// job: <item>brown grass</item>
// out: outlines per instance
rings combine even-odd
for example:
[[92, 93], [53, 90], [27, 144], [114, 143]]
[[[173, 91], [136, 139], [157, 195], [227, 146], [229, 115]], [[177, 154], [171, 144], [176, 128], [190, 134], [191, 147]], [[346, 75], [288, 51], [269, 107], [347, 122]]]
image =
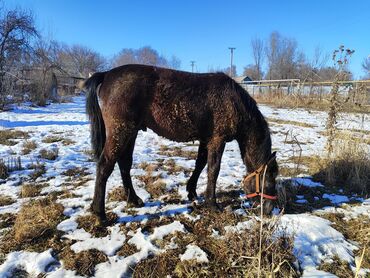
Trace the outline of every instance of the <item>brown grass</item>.
[[23, 143], [22, 147], [22, 151], [20, 152], [24, 155], [28, 155], [27, 154], [31, 153], [31, 151], [37, 148], [37, 143], [35, 141], [31, 140], [32, 141], [27, 140]]
[[71, 168], [63, 172], [62, 171], [62, 175], [68, 176], [71, 177], [82, 177], [90, 174], [91, 173], [87, 172], [87, 168], [75, 167], [73, 168]]
[[48, 198], [45, 198], [34, 201], [32, 201], [28, 204], [22, 207], [20, 211], [17, 216], [14, 227], [14, 239], [19, 243], [29, 243], [40, 240], [52, 235], [56, 230], [56, 226], [63, 218], [63, 206], [55, 201]]
[[42, 140], [43, 143], [53, 143], [62, 141], [64, 138], [60, 136], [52, 135], [50, 136], [48, 136], [43, 139]]
[[323, 262], [319, 265], [318, 269], [321, 270], [328, 272], [335, 275], [340, 278], [344, 278], [353, 277], [354, 275], [353, 271], [352, 271], [349, 263], [345, 261], [340, 259], [339, 256], [335, 255], [330, 261]]
[[344, 191], [363, 194], [365, 195], [370, 193], [370, 155], [367, 147], [356, 143], [356, 142], [344, 140], [337, 140], [334, 145], [334, 151], [333, 156], [328, 159], [321, 160], [319, 164], [323, 165], [319, 171], [313, 175], [314, 179], [324, 183], [325, 185], [334, 186], [343, 186]]
[[305, 122], [301, 122], [290, 120], [286, 120], [275, 118], [267, 118], [267, 121], [270, 123], [284, 124], [284, 125], [286, 124], [298, 126], [304, 127], [311, 128], [315, 127], [315, 125], [306, 123]]
[[[90, 214], [86, 214], [88, 215], [84, 215], [77, 217], [76, 221], [78, 224], [78, 228], [82, 228], [83, 229], [91, 234], [96, 237], [104, 237], [108, 235], [109, 233], [106, 226], [102, 225], [99, 219], [96, 215]], [[117, 218], [117, 215], [111, 212], [107, 212], [107, 223], [110, 224], [116, 223], [115, 222]]]
[[40, 184], [23, 184], [20, 193], [20, 197], [23, 198], [35, 197], [40, 195], [41, 189], [42, 189], [44, 185]]
[[[364, 254], [364, 258], [361, 267], [364, 268], [370, 268], [370, 252], [369, 248], [370, 242], [370, 217], [363, 215], [353, 219], [345, 220], [343, 214], [339, 213], [320, 213], [320, 217], [327, 219], [332, 222], [333, 227], [344, 235], [346, 239], [358, 242], [360, 244], [360, 248], [354, 252], [356, 256], [360, 256], [364, 248], [367, 247]], [[339, 272], [331, 272], [338, 276]], [[343, 275], [339, 277], [344, 277]]]
[[[239, 233], [225, 233], [223, 227], [229, 224], [236, 223], [235, 218], [231, 213], [210, 213], [194, 223], [182, 216], [177, 217], [184, 225], [189, 232], [185, 234], [181, 233], [177, 233], [174, 238], [175, 243], [179, 246], [177, 250], [169, 250], [154, 257], [151, 257], [138, 263], [134, 268], [133, 277], [165, 277], [170, 274], [173, 277], [257, 277], [258, 261], [257, 256], [259, 248], [259, 224], [254, 225], [251, 230]], [[273, 275], [272, 277], [299, 277], [292, 263], [296, 260], [293, 254], [293, 238], [283, 235], [279, 238], [273, 239], [272, 235], [277, 228], [278, 222], [270, 221], [264, 227], [262, 235], [262, 277], [267, 277]], [[200, 264], [194, 261], [180, 261], [179, 256], [184, 253], [188, 244], [194, 244], [200, 247], [208, 256], [209, 262]], [[218, 230], [225, 237], [217, 238], [211, 236], [213, 230]], [[162, 242], [161, 246], [165, 246]]]
[[46, 137], [41, 141], [44, 143], [50, 143], [63, 142], [61, 143], [65, 146], [70, 145], [76, 143], [72, 140], [71, 139], [56, 135], [51, 135]]
[[[328, 111], [330, 104], [329, 100], [326, 98], [312, 98], [312, 97], [285, 95], [275, 91], [275, 93], [271, 94], [270, 93], [262, 95], [263, 94], [255, 95], [254, 98], [258, 103], [263, 104], [267, 104], [270, 106], [281, 108], [304, 108], [312, 110], [321, 111]], [[358, 105], [351, 102], [347, 102], [342, 108], [342, 112], [351, 112], [370, 113], [370, 106], [366, 105]]]
[[16, 216], [15, 214], [9, 213], [2, 213], [4, 214], [0, 214], [0, 229], [8, 228], [13, 226], [15, 222]]
[[41, 149], [39, 153], [39, 157], [44, 159], [51, 160], [56, 160], [58, 156], [59, 151], [58, 148], [54, 148], [54, 149], [47, 150], [45, 149]]
[[169, 148], [168, 146], [162, 145], [161, 144], [159, 151], [159, 153], [165, 155], [169, 157], [184, 157], [190, 159], [194, 159], [194, 161], [197, 157], [197, 151], [182, 150], [184, 149], [180, 147], [173, 147]]
[[67, 269], [74, 270], [78, 273], [76, 274], [90, 277], [94, 275], [95, 270], [95, 266], [100, 263], [106, 262], [108, 259], [104, 253], [100, 251], [95, 249], [91, 249], [77, 253], [74, 253], [68, 246], [58, 255], [63, 262], [63, 266]]
[[1, 245], [0, 246], [0, 254], [6, 254], [12, 251], [19, 250], [23, 250], [41, 252], [51, 248], [55, 250], [60, 250], [61, 246], [61, 232], [56, 229], [57, 224], [63, 220], [63, 207], [61, 204], [57, 204], [53, 198], [43, 198], [31, 202], [23, 206], [17, 215], [13, 227], [3, 236]]
[[30, 166], [30, 169], [35, 169], [33, 170], [35, 171], [30, 174], [30, 178], [33, 180], [35, 180], [40, 177], [44, 174], [46, 173], [46, 168], [44, 163], [36, 162]]
[[11, 205], [11, 204], [15, 203], [15, 200], [9, 196], [7, 196], [0, 194], [0, 207], [3, 206]]
[[109, 201], [116, 202], [114, 201], [120, 202], [125, 201], [127, 200], [127, 196], [124, 190], [123, 186], [119, 186], [112, 189], [112, 190], [108, 192], [108, 201]]
[[0, 130], [0, 144], [10, 146], [16, 145], [18, 142], [12, 139], [27, 139], [29, 138], [29, 134], [26, 132], [24, 132], [19, 130], [7, 129], [3, 129], [5, 130]]
[[2, 159], [0, 159], [0, 179], [6, 179], [9, 175], [8, 171], [8, 167], [6, 165], [4, 160]]

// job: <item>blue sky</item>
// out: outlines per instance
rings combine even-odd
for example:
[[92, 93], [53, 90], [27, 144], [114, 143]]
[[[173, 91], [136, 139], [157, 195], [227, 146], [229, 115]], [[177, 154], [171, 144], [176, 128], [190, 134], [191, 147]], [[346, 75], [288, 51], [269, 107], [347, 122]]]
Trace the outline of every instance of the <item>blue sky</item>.
[[19, 6], [33, 11], [36, 18], [37, 25], [45, 36], [71, 44], [76, 43], [88, 46], [109, 58], [124, 48], [136, 48], [149, 45], [168, 57], [175, 55], [181, 59], [182, 70], [191, 70], [190, 61], [196, 60], [196, 71], [203, 72], [211, 68], [220, 69], [229, 66], [230, 60], [229, 46], [236, 47], [234, 59], [239, 74], [241, 74], [244, 66], [253, 62], [250, 43], [253, 37], [267, 38], [271, 32], [278, 31], [284, 36], [295, 38], [299, 47], [308, 57], [312, 57], [315, 47], [319, 46], [329, 54], [341, 44], [356, 51], [352, 57], [350, 67], [357, 79], [365, 74], [360, 66], [364, 58], [370, 56], [370, 0], [349, 1], [333, 0], [269, 1], [174, 0], [152, 0], [124, 1], [114, 0], [110, 1], [76, 0], [5, 0], [6, 6], [10, 7]]

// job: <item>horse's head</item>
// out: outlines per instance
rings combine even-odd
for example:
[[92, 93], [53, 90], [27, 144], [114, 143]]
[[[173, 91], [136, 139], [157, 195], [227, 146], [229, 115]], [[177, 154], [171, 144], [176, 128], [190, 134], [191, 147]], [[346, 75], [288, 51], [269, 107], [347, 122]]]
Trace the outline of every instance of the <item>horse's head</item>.
[[276, 179], [278, 172], [278, 166], [276, 160], [276, 152], [273, 152], [266, 163], [262, 165], [257, 169], [253, 172], [246, 176], [243, 181], [243, 186], [246, 193], [247, 198], [249, 198], [255, 203], [259, 204], [262, 196], [263, 200], [263, 210], [265, 214], [270, 214], [277, 200]]

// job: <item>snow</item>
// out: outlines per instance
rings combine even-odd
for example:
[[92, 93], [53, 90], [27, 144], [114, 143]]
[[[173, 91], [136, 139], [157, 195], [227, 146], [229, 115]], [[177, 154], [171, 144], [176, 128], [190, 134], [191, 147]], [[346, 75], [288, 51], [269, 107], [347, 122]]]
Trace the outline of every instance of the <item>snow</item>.
[[343, 260], [353, 264], [354, 262], [353, 251], [357, 249], [357, 247], [347, 241], [342, 234], [330, 226], [331, 222], [319, 217], [307, 214], [298, 214], [294, 215], [286, 214], [281, 217], [281, 225], [284, 231], [288, 232], [294, 236], [294, 254], [298, 259], [303, 269], [308, 271], [316, 268], [322, 261], [337, 255]]
[[[90, 234], [88, 233], [83, 233], [83, 238], [81, 241], [81, 237], [76, 237], [76, 234], [71, 238], [80, 240], [75, 243], [70, 248], [76, 253], [86, 250], [92, 249], [96, 249], [103, 252], [108, 256], [114, 255], [117, 250], [123, 245], [126, 238], [125, 235], [120, 232], [119, 226], [108, 227], [110, 234], [105, 237], [101, 238], [92, 238]], [[89, 234], [89, 238], [87, 234]]]
[[0, 267], [0, 277], [2, 278], [11, 277], [11, 272], [17, 268], [22, 268], [30, 274], [36, 276], [42, 273], [47, 271], [47, 267], [54, 263], [58, 263], [51, 254], [52, 250], [50, 249], [41, 253], [21, 251], [13, 252], [8, 255], [6, 260]]
[[331, 203], [335, 204], [339, 204], [349, 202], [349, 198], [347, 196], [343, 195], [331, 194], [325, 194], [327, 193], [323, 194], [322, 198], [330, 199]]
[[208, 263], [209, 261], [206, 253], [199, 247], [195, 245], [189, 244], [188, 246], [187, 244], [186, 250], [184, 254], [180, 255], [180, 260], [183, 261], [190, 260], [194, 260], [199, 263]]

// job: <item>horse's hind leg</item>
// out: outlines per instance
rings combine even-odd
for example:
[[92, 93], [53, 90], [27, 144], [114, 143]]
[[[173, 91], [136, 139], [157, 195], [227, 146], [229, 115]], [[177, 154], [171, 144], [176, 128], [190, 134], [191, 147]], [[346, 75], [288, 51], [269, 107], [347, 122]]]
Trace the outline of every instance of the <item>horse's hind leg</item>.
[[131, 175], [130, 177], [130, 172], [133, 160], [133, 153], [137, 132], [130, 140], [120, 156], [119, 155], [118, 161], [124, 188], [127, 198], [127, 202], [137, 207], [142, 206], [144, 204], [142, 200], [137, 196], [132, 184]]
[[97, 215], [102, 220], [106, 220], [105, 209], [105, 201], [106, 183], [114, 168], [114, 166], [119, 156], [130, 140], [131, 136], [125, 134], [117, 129], [106, 133], [111, 135], [107, 137], [102, 153], [97, 164], [96, 179], [94, 195], [91, 207], [93, 213]]
[[202, 142], [201, 141], [198, 149], [198, 153], [195, 165], [195, 168], [190, 178], [187, 183], [187, 185], [188, 197], [190, 201], [198, 197], [197, 196], [196, 190], [197, 182], [202, 171], [207, 163], [207, 148], [206, 143]]

